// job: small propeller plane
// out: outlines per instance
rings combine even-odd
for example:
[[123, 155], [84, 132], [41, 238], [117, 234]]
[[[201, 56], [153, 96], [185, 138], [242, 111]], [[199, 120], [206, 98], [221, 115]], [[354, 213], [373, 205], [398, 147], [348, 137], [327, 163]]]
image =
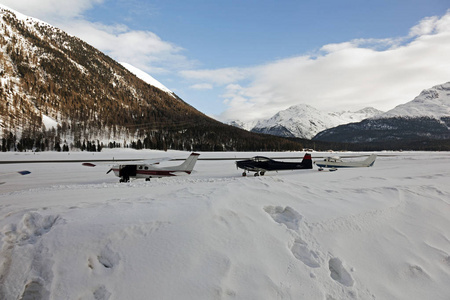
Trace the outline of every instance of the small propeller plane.
[[328, 157], [326, 158], [322, 161], [316, 161], [315, 164], [320, 168], [319, 170], [323, 169], [321, 168], [329, 168], [333, 169], [340, 168], [344, 168], [365, 167], [372, 167], [377, 157], [377, 155], [375, 154], [371, 154], [368, 158], [362, 161], [344, 161], [339, 157]]
[[[120, 178], [119, 182], [129, 182], [131, 178], [142, 178], [148, 181], [152, 178], [158, 178], [170, 176], [174, 176], [184, 174], [191, 174], [192, 171], [197, 161], [199, 154], [197, 153], [191, 153], [191, 155], [181, 164], [177, 166], [171, 166], [158, 168], [154, 165], [161, 163], [159, 162], [170, 160], [170, 158], [150, 160], [138, 162], [133, 162], [115, 165], [105, 174], [109, 174], [112, 170], [116, 176]], [[97, 165], [90, 163], [82, 163], [83, 166], [95, 167]]]
[[248, 171], [255, 172], [254, 176], [264, 175], [268, 171], [292, 170], [303, 169], [312, 169], [312, 164], [311, 155], [307, 152], [300, 163], [294, 162], [286, 162], [278, 161], [262, 156], [256, 156], [248, 160], [236, 161], [237, 168], [245, 169], [241, 176], [246, 176]]

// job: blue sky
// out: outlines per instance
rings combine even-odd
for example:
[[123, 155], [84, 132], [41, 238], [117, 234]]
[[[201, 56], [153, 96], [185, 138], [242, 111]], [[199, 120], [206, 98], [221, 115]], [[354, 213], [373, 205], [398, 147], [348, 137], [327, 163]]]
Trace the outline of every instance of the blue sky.
[[142, 1], [138, 0], [62, 0], [0, 0], [5, 5], [30, 16], [36, 17], [80, 37], [120, 62], [127, 62], [145, 71], [199, 110], [220, 120], [237, 119], [247, 121], [270, 116], [292, 105], [308, 104], [324, 111], [355, 110], [371, 106], [384, 111], [411, 100], [424, 89], [450, 80], [450, 0], [385, 0], [373, 1], [351, 0], [298, 1], [239, 0], [217, 1], [195, 0], [191, 1], [169, 0]]

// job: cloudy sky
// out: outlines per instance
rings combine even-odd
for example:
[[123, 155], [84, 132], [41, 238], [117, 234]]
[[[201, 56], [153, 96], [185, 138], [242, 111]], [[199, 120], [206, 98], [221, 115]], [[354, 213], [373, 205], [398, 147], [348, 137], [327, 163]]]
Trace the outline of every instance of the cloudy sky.
[[295, 0], [104, 0], [0, 0], [0, 3], [27, 15], [38, 18], [81, 38], [120, 62], [126, 62], [148, 73], [199, 110], [222, 121], [233, 119], [246, 121], [268, 117], [292, 105], [307, 104], [324, 111], [356, 110], [369, 106], [386, 111], [411, 100], [424, 89], [450, 81], [450, 2], [446, 0], [382, 0], [372, 1], [350, 0], [323, 0], [317, 1]]

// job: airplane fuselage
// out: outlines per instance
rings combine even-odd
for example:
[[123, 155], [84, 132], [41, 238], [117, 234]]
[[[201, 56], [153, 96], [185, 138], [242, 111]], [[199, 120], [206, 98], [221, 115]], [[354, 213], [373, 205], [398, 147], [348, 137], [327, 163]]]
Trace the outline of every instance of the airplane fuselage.
[[191, 174], [191, 170], [183, 170], [169, 169], [165, 170], [164, 168], [155, 168], [150, 165], [117, 165], [112, 168], [112, 170], [117, 177], [121, 177], [138, 178], [158, 178], [162, 177], [175, 176], [183, 174]]
[[328, 157], [322, 161], [316, 161], [315, 163], [318, 167], [325, 168], [344, 168], [365, 167], [369, 167], [373, 166], [377, 156], [376, 154], [372, 154], [366, 159], [362, 161], [342, 161], [341, 159], [333, 158]]
[[262, 176], [266, 171], [296, 170], [299, 169], [312, 169], [312, 163], [310, 154], [305, 154], [304, 159], [300, 162], [287, 162], [277, 161], [266, 157], [260, 156], [256, 156], [252, 158], [247, 160], [237, 161], [236, 163], [237, 167], [243, 169], [247, 171], [256, 172], [260, 172]]
[[181, 164], [177, 166], [163, 167], [158, 167], [153, 164], [132, 164], [114, 165], [111, 169], [117, 177], [120, 177], [120, 182], [128, 182], [131, 178], [138, 179], [142, 178], [148, 180], [151, 178], [159, 178], [163, 177], [183, 175], [190, 175], [198, 158], [199, 154], [195, 153], [191, 153], [191, 155]]
[[241, 161], [237, 162], [237, 166], [240, 168], [250, 171], [259, 171], [263, 170], [265, 171], [286, 170], [302, 169], [305, 167], [300, 163], [281, 162], [277, 161], [269, 160], [265, 161], [261, 161], [245, 160], [246, 161]]

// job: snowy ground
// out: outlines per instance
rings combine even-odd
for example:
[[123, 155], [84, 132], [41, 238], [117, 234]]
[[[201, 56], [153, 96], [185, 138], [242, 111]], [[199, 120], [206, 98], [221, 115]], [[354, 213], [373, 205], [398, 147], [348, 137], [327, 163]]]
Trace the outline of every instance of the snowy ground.
[[[157, 179], [120, 184], [113, 174], [105, 174], [109, 167], [84, 168], [80, 163], [0, 164], [0, 174], [27, 169], [33, 173], [26, 176], [3, 176], [0, 181], [6, 181], [0, 187], [0, 299], [157, 299], [450, 299], [450, 153], [381, 153], [372, 168], [341, 169], [335, 172], [318, 172], [317, 169], [268, 173], [263, 177], [242, 177], [232, 161], [199, 161], [190, 176]], [[105, 158], [174, 156], [184, 158], [190, 154], [181, 152], [107, 150], [101, 153], [56, 153], [24, 154], [0, 153], [0, 160], [91, 159]], [[253, 154], [233, 153], [201, 153], [200, 157], [249, 157]], [[278, 157], [293, 154], [271, 153]], [[313, 158], [322, 154], [313, 152]]]

